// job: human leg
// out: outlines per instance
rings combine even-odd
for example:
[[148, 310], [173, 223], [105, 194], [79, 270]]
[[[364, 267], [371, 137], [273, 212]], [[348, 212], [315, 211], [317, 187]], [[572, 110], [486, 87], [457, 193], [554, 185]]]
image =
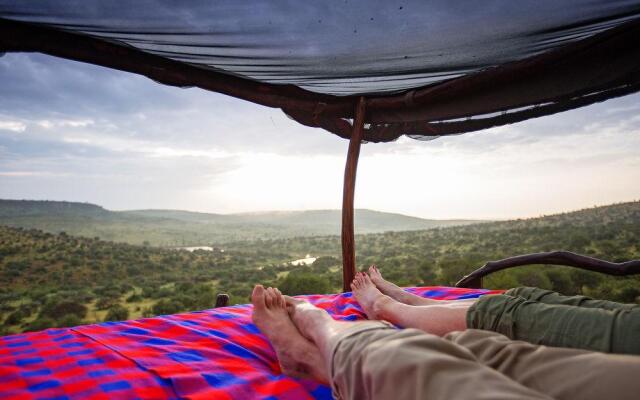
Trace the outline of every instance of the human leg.
[[[288, 296], [284, 296], [290, 318], [300, 333], [314, 344], [327, 366], [331, 359], [333, 350], [334, 340], [337, 337], [344, 331], [353, 326], [353, 323], [334, 320], [326, 311], [314, 306], [308, 302]], [[375, 321], [361, 321], [370, 323]], [[376, 321], [376, 327], [380, 324]]]
[[515, 340], [522, 340], [535, 344], [625, 354], [640, 354], [640, 343], [636, 336], [640, 328], [640, 309], [627, 310], [623, 309], [610, 310], [559, 304], [547, 304], [505, 294], [484, 296], [469, 308], [466, 315], [468, 328], [481, 329], [497, 332]]
[[456, 332], [449, 334], [444, 338], [469, 350], [479, 362], [501, 373], [523, 385], [559, 400], [571, 399], [592, 400], [611, 398], [622, 400], [638, 398], [640, 391], [640, 357], [608, 354], [581, 350], [540, 346], [521, 341], [514, 341], [494, 332], [471, 329], [463, 332]]
[[606, 300], [599, 300], [580, 295], [566, 296], [553, 291], [532, 287], [518, 287], [507, 290], [504, 294], [514, 297], [520, 297], [529, 300], [549, 304], [568, 305], [589, 308], [597, 308], [614, 311], [617, 310], [629, 310], [640, 309], [640, 305], [636, 304], [624, 304]]
[[301, 333], [312, 340], [326, 359], [335, 397], [339, 399], [425, 399], [435, 400], [456, 398], [465, 399], [550, 399], [548, 397], [525, 387], [497, 372], [476, 362], [472, 354], [460, 346], [415, 329], [397, 330], [379, 321], [358, 321], [352, 322], [336, 321], [325, 311], [299, 300], [286, 298], [291, 307], [292, 319]]
[[418, 306], [404, 304], [380, 292], [366, 273], [358, 273], [351, 285], [354, 295], [365, 311], [369, 319], [382, 319], [404, 328], [415, 328], [433, 334], [441, 336], [452, 331], [466, 329], [466, 315], [470, 302], [448, 302], [441, 304], [437, 302], [435, 304]]
[[384, 279], [378, 268], [374, 265], [371, 265], [368, 270], [370, 278], [372, 281], [381, 292], [399, 302], [410, 305], [430, 305], [438, 302], [438, 300], [428, 299], [408, 292], [391, 282]]
[[290, 319], [283, 296], [278, 289], [270, 288], [266, 289], [260, 285], [255, 285], [252, 295], [252, 302], [254, 307], [252, 317], [254, 323], [269, 340], [274, 348], [283, 373], [293, 376], [306, 378], [311, 377], [324, 383], [329, 383], [327, 371], [317, 348], [314, 344], [302, 336]]

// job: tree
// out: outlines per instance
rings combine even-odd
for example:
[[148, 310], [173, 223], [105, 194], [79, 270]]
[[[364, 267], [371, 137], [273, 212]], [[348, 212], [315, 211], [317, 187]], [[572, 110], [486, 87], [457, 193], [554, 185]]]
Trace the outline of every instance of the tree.
[[314, 270], [325, 270], [329, 268], [334, 266], [341, 265], [341, 262], [337, 258], [329, 256], [324, 256], [316, 259], [311, 265], [312, 266]]
[[56, 326], [56, 322], [51, 318], [47, 317], [40, 317], [35, 320], [31, 322], [25, 330], [26, 331], [38, 331], [52, 327]]
[[87, 314], [87, 310], [86, 306], [70, 301], [57, 301], [53, 300], [46, 303], [43, 307], [40, 312], [40, 317], [47, 317], [59, 320], [68, 315], [73, 315], [77, 316], [80, 320], [84, 318]]
[[173, 314], [186, 310], [183, 304], [179, 302], [174, 299], [169, 300], [165, 299], [162, 299], [153, 306], [152, 311], [154, 315], [160, 315]]
[[119, 304], [117, 304], [110, 307], [104, 321], [120, 321], [128, 319], [129, 315], [128, 309]]
[[70, 314], [68, 314], [64, 316], [59, 320], [57, 322], [54, 326], [59, 327], [70, 327], [77, 326], [81, 324], [82, 324], [82, 319], [80, 318], [76, 315]]
[[289, 295], [316, 294], [322, 294], [331, 292], [331, 286], [329, 281], [326, 277], [304, 272], [301, 273], [297, 272], [291, 272], [285, 279], [280, 282], [278, 286], [282, 293]]
[[418, 271], [420, 277], [425, 285], [434, 285], [436, 281], [436, 274], [433, 267], [429, 262], [425, 261], [420, 264]]
[[32, 315], [36, 307], [32, 304], [25, 304], [20, 306], [17, 310], [10, 314], [6, 319], [4, 323], [5, 326], [13, 325], [17, 325], [21, 323], [23, 319], [24, 319]]

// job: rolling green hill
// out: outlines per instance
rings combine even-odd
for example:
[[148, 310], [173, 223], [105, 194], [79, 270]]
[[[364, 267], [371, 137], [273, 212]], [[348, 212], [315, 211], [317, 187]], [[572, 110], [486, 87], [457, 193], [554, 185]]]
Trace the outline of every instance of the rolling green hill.
[[[341, 289], [340, 239], [337, 235], [229, 242], [224, 245], [224, 251], [188, 251], [140, 246], [28, 229], [0, 226], [0, 334], [106, 320], [113, 320], [207, 308], [213, 303], [216, 291], [229, 293], [233, 303], [247, 302], [253, 284], [258, 282], [279, 287], [289, 294], [335, 292]], [[387, 278], [403, 285], [451, 285], [464, 275], [488, 261], [525, 253], [558, 250], [567, 250], [615, 261], [640, 259], [640, 202], [631, 202], [538, 218], [411, 231], [357, 235], [356, 242], [358, 267], [362, 269], [373, 263], [377, 264]], [[566, 267], [532, 266], [498, 272], [484, 282], [487, 287], [537, 286], [571, 294], [582, 294], [625, 302], [640, 302], [640, 277], [618, 278]], [[310, 266], [293, 266], [290, 261], [303, 258], [307, 253], [318, 259]], [[103, 212], [98, 206], [87, 206], [86, 212], [100, 216]], [[65, 206], [55, 205], [64, 213], [68, 211]]]
[[[0, 200], [0, 224], [9, 226], [38, 229], [54, 233], [65, 232], [73, 235], [98, 238], [107, 240], [166, 247], [214, 245], [243, 240], [284, 238], [338, 234], [340, 230], [341, 213], [337, 210], [288, 211], [234, 214], [225, 215], [174, 210], [154, 210], [110, 211], [94, 204], [66, 202], [17, 200]], [[396, 214], [367, 210], [355, 210], [355, 224], [357, 233], [375, 233], [389, 231], [402, 231], [468, 224], [479, 221], [461, 220], [430, 220]]]

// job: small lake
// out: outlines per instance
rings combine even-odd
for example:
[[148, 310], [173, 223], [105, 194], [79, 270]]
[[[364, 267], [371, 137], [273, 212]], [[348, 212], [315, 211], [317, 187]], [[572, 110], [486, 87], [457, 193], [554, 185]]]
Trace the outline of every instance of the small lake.
[[224, 252], [224, 249], [221, 249], [208, 246], [194, 246], [190, 247], [178, 247], [175, 249], [182, 250], [186, 250], [192, 252], [197, 250], [212, 251], [218, 251], [222, 253]]
[[306, 265], [310, 265], [318, 258], [316, 257], [311, 257], [308, 253], [305, 258], [300, 259], [296, 260], [290, 262], [290, 264], [298, 266]]

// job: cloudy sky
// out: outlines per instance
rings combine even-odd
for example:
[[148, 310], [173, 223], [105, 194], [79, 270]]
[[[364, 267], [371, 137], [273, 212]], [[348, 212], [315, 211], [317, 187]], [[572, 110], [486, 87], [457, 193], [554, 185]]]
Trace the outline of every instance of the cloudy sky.
[[[165, 208], [224, 213], [266, 210], [340, 208], [346, 141], [324, 131], [298, 125], [278, 111], [198, 89], [180, 89], [160, 85], [144, 77], [36, 54], [8, 54], [0, 58], [0, 198], [65, 200], [97, 203], [109, 209]], [[633, 95], [562, 114], [490, 130], [426, 142], [404, 139], [388, 144], [365, 144], [362, 149], [356, 192], [356, 207], [434, 218], [501, 218], [528, 217], [612, 203], [640, 199], [640, 95]]]

